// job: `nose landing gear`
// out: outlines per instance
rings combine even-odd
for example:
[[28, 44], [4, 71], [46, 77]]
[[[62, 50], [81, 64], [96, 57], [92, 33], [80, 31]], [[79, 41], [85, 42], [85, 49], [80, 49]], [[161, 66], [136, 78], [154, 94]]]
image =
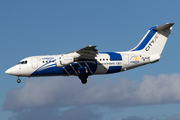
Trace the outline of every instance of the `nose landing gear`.
[[17, 83], [20, 83], [22, 81], [19, 79], [19, 75], [18, 78]]

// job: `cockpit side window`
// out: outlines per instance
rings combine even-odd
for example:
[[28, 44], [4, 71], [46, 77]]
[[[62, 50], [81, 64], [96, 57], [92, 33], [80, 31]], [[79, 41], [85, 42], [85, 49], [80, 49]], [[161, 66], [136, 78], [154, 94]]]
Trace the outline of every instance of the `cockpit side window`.
[[17, 64], [27, 64], [27, 60], [23, 61], [21, 61]]

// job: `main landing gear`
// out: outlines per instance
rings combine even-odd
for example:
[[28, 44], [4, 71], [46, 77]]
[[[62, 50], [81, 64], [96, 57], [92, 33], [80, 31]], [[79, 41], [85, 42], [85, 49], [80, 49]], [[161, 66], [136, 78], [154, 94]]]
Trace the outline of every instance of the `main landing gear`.
[[83, 75], [79, 75], [79, 79], [81, 80], [82, 84], [86, 84], [87, 82], [88, 75], [84, 74]]
[[17, 83], [20, 83], [22, 81], [19, 79], [19, 75], [18, 78]]

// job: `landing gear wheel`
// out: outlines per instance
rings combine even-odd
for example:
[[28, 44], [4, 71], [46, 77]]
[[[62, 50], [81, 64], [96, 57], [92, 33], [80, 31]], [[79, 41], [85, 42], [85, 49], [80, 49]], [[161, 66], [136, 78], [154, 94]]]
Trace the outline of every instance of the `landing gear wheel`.
[[81, 80], [82, 84], [86, 84], [87, 82], [88, 75], [80, 75], [79, 78]]
[[20, 83], [22, 81], [19, 79], [18, 78], [17, 83]]
[[81, 79], [82, 84], [86, 84], [87, 82], [87, 78], [83, 79]]

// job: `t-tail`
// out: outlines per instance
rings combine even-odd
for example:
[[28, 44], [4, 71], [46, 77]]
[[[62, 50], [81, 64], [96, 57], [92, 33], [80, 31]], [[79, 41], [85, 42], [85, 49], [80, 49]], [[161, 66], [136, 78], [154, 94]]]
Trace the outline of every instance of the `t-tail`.
[[173, 23], [167, 23], [163, 25], [150, 28], [146, 34], [140, 42], [135, 48], [131, 49], [131, 51], [135, 51], [139, 52], [138, 51], [142, 53], [151, 55], [155, 54], [160, 56], [162, 52], [169, 35], [171, 31], [172, 27], [175, 24]]

